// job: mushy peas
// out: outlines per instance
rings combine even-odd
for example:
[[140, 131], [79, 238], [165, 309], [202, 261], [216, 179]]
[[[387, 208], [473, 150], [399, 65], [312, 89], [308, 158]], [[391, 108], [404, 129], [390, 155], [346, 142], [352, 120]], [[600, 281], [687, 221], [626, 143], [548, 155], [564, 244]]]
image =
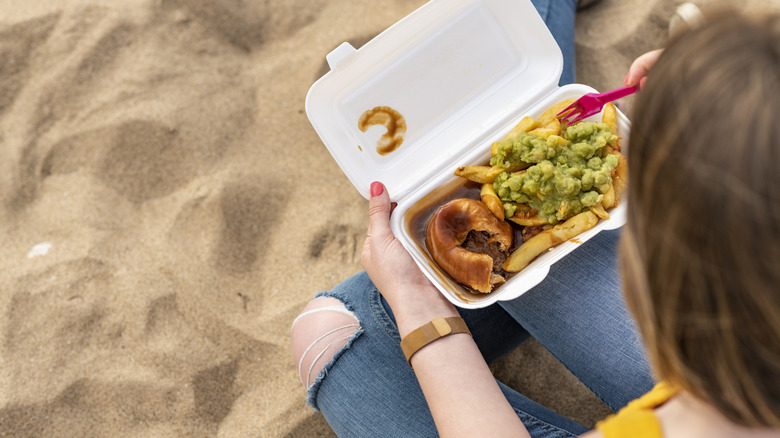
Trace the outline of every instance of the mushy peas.
[[606, 146], [614, 146], [618, 138], [605, 123], [582, 122], [570, 126], [562, 132], [563, 136], [551, 135], [545, 138], [526, 133], [522, 133], [501, 143], [496, 154], [490, 161], [490, 165], [511, 168], [530, 166], [523, 170], [511, 173], [503, 172], [493, 181], [494, 188], [503, 204], [506, 217], [512, 217], [520, 204], [525, 204], [538, 211], [538, 216], [543, 220], [552, 224], [565, 220], [585, 210], [602, 202], [603, 194], [609, 190], [613, 172], [618, 163], [618, 155], [605, 153]]

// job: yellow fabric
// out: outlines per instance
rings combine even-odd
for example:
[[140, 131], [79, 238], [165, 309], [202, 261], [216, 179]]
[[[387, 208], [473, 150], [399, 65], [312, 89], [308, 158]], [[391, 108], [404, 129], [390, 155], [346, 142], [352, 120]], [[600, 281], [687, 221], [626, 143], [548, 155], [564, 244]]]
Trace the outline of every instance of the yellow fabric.
[[626, 437], [637, 438], [664, 438], [661, 426], [654, 412], [655, 408], [663, 404], [677, 394], [679, 389], [666, 382], [662, 381], [646, 394], [639, 398], [629, 403], [621, 410], [596, 424], [596, 428], [607, 438], [622, 438]]

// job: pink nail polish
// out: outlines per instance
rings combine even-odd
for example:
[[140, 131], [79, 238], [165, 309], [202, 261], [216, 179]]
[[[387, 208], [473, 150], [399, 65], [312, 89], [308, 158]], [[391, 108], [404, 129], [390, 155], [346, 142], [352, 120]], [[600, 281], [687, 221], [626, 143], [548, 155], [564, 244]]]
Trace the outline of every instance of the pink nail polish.
[[384, 187], [381, 182], [373, 182], [370, 187], [370, 196], [373, 197], [380, 195], [383, 193]]

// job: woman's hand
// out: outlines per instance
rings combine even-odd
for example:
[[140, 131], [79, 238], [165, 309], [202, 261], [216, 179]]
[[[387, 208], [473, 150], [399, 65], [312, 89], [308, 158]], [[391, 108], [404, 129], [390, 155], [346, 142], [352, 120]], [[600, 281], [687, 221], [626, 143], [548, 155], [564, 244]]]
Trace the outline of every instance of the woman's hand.
[[419, 269], [410, 255], [392, 233], [390, 229], [389, 220], [393, 207], [386, 189], [380, 182], [374, 182], [371, 186], [371, 197], [369, 203], [369, 224], [368, 233], [362, 249], [362, 262], [363, 266], [378, 289], [383, 292], [398, 289], [402, 290], [433, 286]]
[[629, 69], [629, 71], [625, 78], [624, 83], [627, 86], [632, 86], [638, 84], [641, 90], [643, 88], [647, 78], [647, 75], [659, 58], [663, 51], [663, 49], [660, 49], [648, 52], [635, 59]]
[[420, 270], [410, 255], [391, 232], [389, 220], [393, 207], [386, 189], [380, 182], [374, 182], [371, 186], [369, 205], [369, 224], [368, 233], [362, 249], [362, 264], [374, 284], [388, 302], [395, 314], [400, 331], [403, 335], [436, 317], [457, 315], [457, 311], [439, 292]]

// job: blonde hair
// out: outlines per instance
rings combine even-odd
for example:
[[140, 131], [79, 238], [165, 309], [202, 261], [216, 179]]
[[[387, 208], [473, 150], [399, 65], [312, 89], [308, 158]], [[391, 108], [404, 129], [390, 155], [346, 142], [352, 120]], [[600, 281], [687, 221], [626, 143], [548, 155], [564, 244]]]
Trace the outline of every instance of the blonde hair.
[[662, 378], [680, 386], [711, 405], [733, 422], [747, 426], [780, 427], [780, 119], [780, 14], [751, 17], [732, 11], [708, 17], [704, 25], [674, 38], [652, 70], [635, 106], [630, 146], [629, 218], [621, 246], [626, 300], [640, 327], [655, 371]]

